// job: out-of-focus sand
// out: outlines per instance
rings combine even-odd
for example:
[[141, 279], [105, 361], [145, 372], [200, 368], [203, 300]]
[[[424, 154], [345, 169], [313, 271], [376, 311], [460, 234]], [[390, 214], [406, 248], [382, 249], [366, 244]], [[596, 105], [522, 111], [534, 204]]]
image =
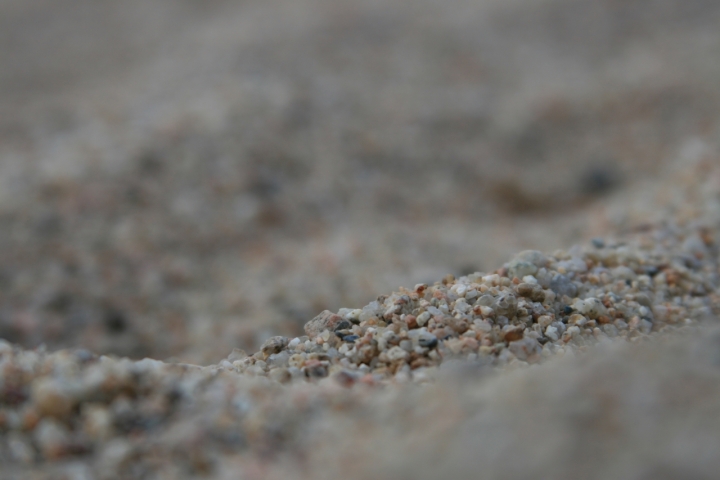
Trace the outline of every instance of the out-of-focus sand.
[[[352, 0], [34, 0], [0, 0], [0, 337], [25, 348], [2, 347], [0, 439], [1, 478], [194, 478], [202, 472], [216, 478], [626, 478], [630, 479], [713, 478], [718, 470], [718, 332], [709, 325], [636, 343], [612, 342], [526, 368], [491, 372], [455, 365], [436, 384], [344, 389], [331, 378], [316, 383], [281, 385], [233, 371], [95, 358], [86, 351], [45, 354], [41, 346], [214, 365], [237, 347], [252, 351], [271, 334], [295, 335], [320, 310], [363, 306], [378, 295], [454, 273], [495, 269], [522, 248], [552, 251], [595, 236], [618, 237], [665, 223], [699, 221], [717, 235], [720, 120], [720, 3], [712, 0]], [[52, 398], [55, 379], [69, 378], [83, 368], [83, 381], [110, 380], [96, 388], [110, 396], [83, 398], [58, 417], [52, 401], [45, 419], [34, 411], [40, 398]], [[72, 450], [73, 435], [93, 439], [82, 452]], [[152, 384], [139, 371], [168, 376]], [[103, 418], [124, 418], [128, 424], [103, 425]]]
[[97, 352], [214, 363], [237, 346], [251, 349], [272, 333], [293, 334], [320, 310], [363, 305], [380, 293], [454, 273], [495, 268], [521, 248], [550, 250], [620, 228], [606, 206], [642, 188], [685, 157], [701, 157], [716, 148], [719, 135], [720, 5], [713, 1], [415, 1], [277, 0], [245, 2], [170, 0], [112, 2], [83, 0], [37, 1], [2, 0], [0, 10], [0, 336], [25, 346], [84, 347]]

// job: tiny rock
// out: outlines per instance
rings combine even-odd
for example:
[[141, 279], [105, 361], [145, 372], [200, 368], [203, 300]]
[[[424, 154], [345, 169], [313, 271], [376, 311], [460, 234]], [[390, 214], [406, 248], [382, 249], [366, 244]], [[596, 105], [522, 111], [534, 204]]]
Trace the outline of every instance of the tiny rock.
[[541, 352], [542, 348], [537, 341], [531, 338], [523, 338], [523, 339], [511, 342], [507, 348], [520, 360], [527, 361], [534, 361], [538, 359]]
[[268, 356], [279, 352], [288, 345], [289, 339], [285, 337], [279, 336], [274, 336], [269, 339], [262, 345], [261, 350], [264, 355]]
[[335, 331], [337, 329], [344, 326], [345, 323], [349, 323], [340, 316], [329, 311], [326, 310], [305, 324], [304, 329], [305, 333], [312, 339], [319, 335], [325, 330]]

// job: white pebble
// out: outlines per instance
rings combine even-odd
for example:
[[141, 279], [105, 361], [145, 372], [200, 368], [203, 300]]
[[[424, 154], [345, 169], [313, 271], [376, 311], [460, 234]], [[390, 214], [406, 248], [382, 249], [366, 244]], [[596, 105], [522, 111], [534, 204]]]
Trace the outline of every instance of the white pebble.
[[408, 358], [408, 353], [399, 346], [395, 346], [386, 352], [387, 357], [391, 361], [404, 360]]
[[545, 332], [545, 336], [555, 342], [559, 340], [559, 336], [557, 328], [551, 325], [550, 325], [546, 328]]
[[449, 290], [454, 293], [460, 297], [464, 297], [468, 289], [467, 285], [461, 284], [456, 284]]
[[462, 314], [466, 313], [471, 309], [470, 305], [468, 305], [464, 299], [460, 299], [456, 301], [454, 308], [455, 312], [458, 312]]
[[416, 321], [419, 326], [425, 326], [426, 324], [429, 320], [431, 316], [430, 312], [425, 311], [416, 317]]

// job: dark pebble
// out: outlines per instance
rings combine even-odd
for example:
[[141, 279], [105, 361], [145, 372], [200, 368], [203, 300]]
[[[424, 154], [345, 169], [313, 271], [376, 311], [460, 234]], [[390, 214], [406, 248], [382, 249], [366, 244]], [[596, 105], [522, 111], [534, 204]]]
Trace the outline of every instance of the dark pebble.
[[326, 377], [328, 373], [326, 367], [322, 365], [316, 365], [314, 366], [306, 367], [306, 376], [310, 378], [322, 378]]
[[701, 269], [703, 265], [702, 262], [695, 258], [690, 256], [682, 256], [681, 258], [686, 267], [693, 270], [697, 270]]
[[611, 165], [597, 165], [590, 168], [582, 175], [580, 184], [583, 192], [590, 195], [603, 195], [614, 189], [619, 183], [620, 177], [615, 168]]
[[124, 314], [120, 311], [111, 309], [106, 312], [104, 320], [105, 326], [108, 332], [112, 334], [120, 334], [127, 330], [128, 324], [127, 320]]
[[341, 320], [336, 326], [335, 329], [336, 333], [337, 331], [351, 329], [352, 325], [349, 321], [345, 320]]
[[354, 335], [347, 335], [343, 337], [342, 336], [342, 341], [350, 343], [354, 343], [357, 339], [358, 340], [359, 337], [360, 336], [352, 334]]
[[644, 268], [645, 272], [648, 276], [653, 277], [657, 275], [660, 271], [657, 267], [653, 266], [648, 266]]
[[[438, 344], [438, 340], [435, 336], [431, 338], [420, 338], [418, 342], [418, 344], [422, 347], [431, 349], [435, 348]], [[450, 336], [445, 337], [449, 339]]]

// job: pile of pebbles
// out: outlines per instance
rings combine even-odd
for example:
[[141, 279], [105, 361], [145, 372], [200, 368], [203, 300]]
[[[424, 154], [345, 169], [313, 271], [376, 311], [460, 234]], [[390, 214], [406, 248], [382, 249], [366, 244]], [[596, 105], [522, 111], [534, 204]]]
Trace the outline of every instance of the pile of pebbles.
[[649, 243], [613, 243], [595, 238], [587, 248], [575, 248], [546, 255], [538, 251], [522, 251], [495, 273], [478, 273], [457, 278], [450, 275], [431, 286], [423, 284], [382, 296], [361, 309], [342, 308], [336, 313], [325, 311], [304, 325], [306, 336], [294, 338], [272, 337], [251, 357], [237, 350], [219, 365], [247, 374], [264, 375], [281, 382], [332, 376], [344, 383], [425, 380], [432, 378], [432, 371], [448, 358], [459, 358], [494, 366], [533, 363], [607, 339], [619, 337], [634, 342], [655, 334], [685, 327], [718, 313], [720, 307], [717, 245], [710, 228], [704, 227], [681, 229], [666, 226], [657, 229], [654, 234], [661, 241]]
[[341, 309], [336, 313], [325, 311], [305, 324], [305, 337], [272, 337], [252, 356], [238, 349], [218, 364], [209, 367], [98, 356], [84, 350], [49, 353], [41, 349], [29, 351], [0, 340], [0, 462], [14, 466], [83, 458], [82, 468], [103, 479], [103, 472], [119, 472], [138, 478], [154, 470], [178, 469], [177, 476], [210, 472], [216, 456], [253, 454], [267, 459], [290, 444], [298, 446], [307, 422], [325, 408], [350, 409], [364, 396], [393, 384], [433, 384], [448, 359], [462, 359], [468, 363], [494, 367], [521, 366], [573, 352], [581, 352], [594, 343], [620, 338], [632, 343], [674, 331], [689, 331], [720, 312], [717, 230], [696, 224], [683, 227], [664, 225], [624, 243], [594, 239], [589, 245], [547, 255], [537, 251], [523, 251], [494, 273], [445, 278], [431, 286], [423, 284], [383, 296], [360, 309]]
[[166, 363], [149, 359], [138, 361], [93, 355], [84, 350], [55, 352], [27, 351], [0, 340], [0, 466], [0, 478], [31, 478], [23, 468], [34, 467], [41, 478], [144, 478], [151, 473], [161, 471], [171, 479], [208, 474], [219, 456], [252, 453], [260, 458], [273, 454], [285, 446], [297, 424], [296, 418], [306, 418], [308, 413], [327, 403], [325, 390], [286, 392], [284, 386], [266, 379], [234, 374], [221, 368]]

